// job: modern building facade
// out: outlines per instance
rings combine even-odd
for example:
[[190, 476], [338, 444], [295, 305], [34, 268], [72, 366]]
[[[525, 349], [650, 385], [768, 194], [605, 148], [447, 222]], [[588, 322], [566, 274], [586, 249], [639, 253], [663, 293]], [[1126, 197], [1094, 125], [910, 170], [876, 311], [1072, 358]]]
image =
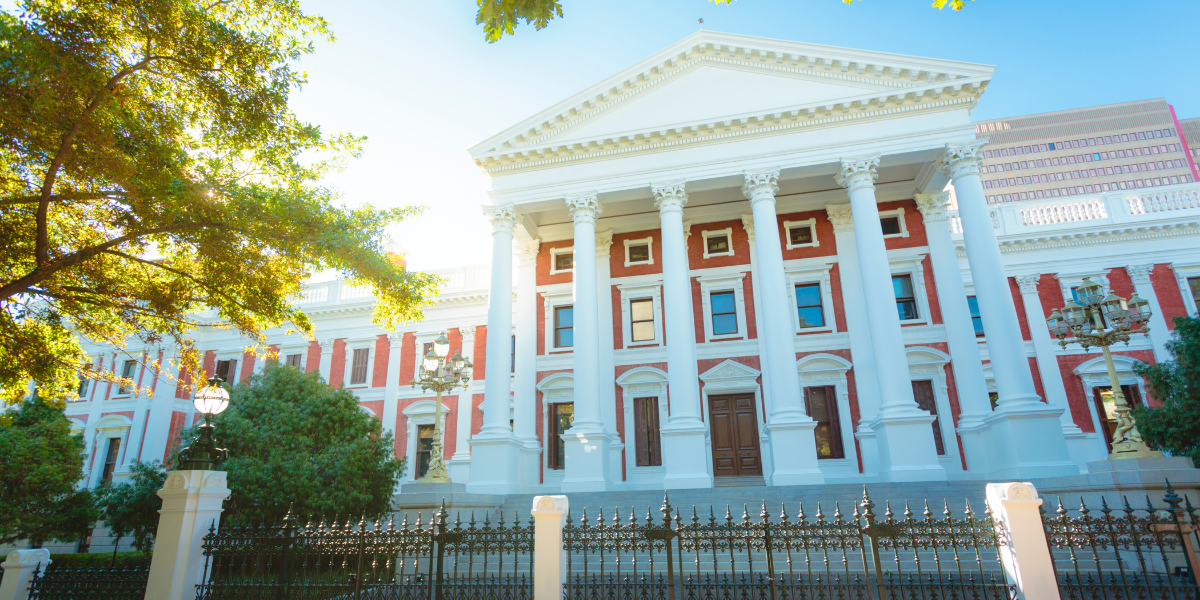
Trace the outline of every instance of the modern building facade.
[[[493, 263], [442, 272], [450, 282], [421, 322], [387, 333], [370, 322], [370, 292], [333, 281], [310, 285], [302, 301], [318, 332], [314, 342], [272, 331], [269, 339], [283, 364], [313, 371], [360, 396], [362, 407], [396, 435], [396, 453], [410, 458], [406, 482], [419, 476], [432, 441], [435, 400], [409, 384], [427, 347], [441, 331], [475, 363], [475, 380], [460, 394], [443, 397], [445, 457], [453, 480], [482, 493], [684, 488], [761, 483], [769, 485], [1035, 477], [1075, 474], [1108, 454], [1107, 374], [1100, 354], [1054, 344], [1044, 321], [1087, 276], [1124, 297], [1135, 292], [1152, 303], [1151, 335], [1117, 351], [1116, 361], [1127, 396], [1150, 402], [1132, 366], [1163, 359], [1173, 317], [1196, 313], [1200, 289], [1200, 190], [1190, 158], [1189, 122], [1164, 122], [1162, 100], [977, 123], [969, 115], [991, 80], [990, 66], [701, 31], [475, 146], [471, 156], [492, 177], [491, 203], [483, 209], [493, 228]], [[87, 347], [95, 362], [154, 389], [154, 398], [106, 384], [87, 385], [67, 410], [91, 452], [88, 483], [122, 475], [134, 460], [162, 459], [176, 446], [179, 430], [197, 417], [169, 373], [156, 373], [150, 361], [171, 358], [171, 349]], [[240, 381], [264, 366], [230, 333], [214, 329], [198, 339], [207, 370]], [[1114, 152], [1117, 159], [1079, 158], [1087, 153]], [[991, 167], [1033, 159], [1044, 166]]]

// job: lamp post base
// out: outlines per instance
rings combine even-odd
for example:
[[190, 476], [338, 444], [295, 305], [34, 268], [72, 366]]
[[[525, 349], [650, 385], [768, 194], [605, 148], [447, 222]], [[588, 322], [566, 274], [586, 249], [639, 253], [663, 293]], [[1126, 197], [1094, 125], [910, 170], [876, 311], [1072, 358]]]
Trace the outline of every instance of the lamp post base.
[[1108, 460], [1127, 459], [1162, 458], [1165, 456], [1162, 452], [1150, 449], [1142, 442], [1136, 442], [1131, 441], [1114, 444], [1112, 452]]

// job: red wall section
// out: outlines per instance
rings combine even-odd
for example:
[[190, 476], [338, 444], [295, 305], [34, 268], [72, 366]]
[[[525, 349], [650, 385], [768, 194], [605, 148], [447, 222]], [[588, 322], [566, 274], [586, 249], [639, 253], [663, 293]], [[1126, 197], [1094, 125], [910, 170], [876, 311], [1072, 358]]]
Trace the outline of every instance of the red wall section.
[[214, 376], [215, 371], [216, 351], [206, 351], [203, 358], [202, 367], [205, 377], [210, 378]]
[[[794, 213], [780, 214], [777, 218], [779, 236], [784, 260], [788, 260], [836, 255], [836, 247], [833, 227], [824, 210], [818, 210]], [[791, 250], [787, 249], [788, 236], [783, 227], [784, 221], [802, 221], [816, 218], [815, 227], [816, 238], [819, 245], [814, 247], [796, 248]]]
[[1061, 292], [1061, 288], [1057, 279], [1053, 274], [1044, 274], [1039, 278], [1038, 289], [1038, 297], [1041, 303], [1044, 315], [1049, 315], [1053, 309], [1061, 309], [1065, 303]]
[[923, 276], [925, 284], [927, 298], [930, 309], [930, 318], [932, 324], [939, 324], [943, 323], [943, 318], [940, 311], [940, 303], [937, 295], [936, 284], [930, 257], [926, 256], [922, 262]]
[[487, 325], [482, 325], [477, 327], [474, 342], [474, 354], [472, 358], [473, 370], [472, 377], [477, 380], [485, 378], [486, 354], [486, 349], [488, 334]]
[[311, 372], [318, 371], [320, 362], [322, 349], [318, 341], [312, 340], [309, 343], [305, 367], [306, 372]]
[[375, 347], [375, 357], [372, 374], [371, 387], [385, 387], [387, 369], [390, 358], [390, 343], [386, 334], [377, 335]]
[[460, 353], [462, 350], [462, 335], [460, 329], [455, 327], [447, 330], [447, 338], [449, 342], [449, 345], [447, 357], [453, 357], [456, 353]]
[[[610, 277], [615, 278], [649, 274], [662, 273], [662, 250], [661, 231], [656, 229], [628, 233], [614, 234], [609, 259]], [[640, 240], [648, 237], [652, 239], [651, 248], [652, 264], [643, 264], [625, 267], [625, 240]]]
[[338, 389], [342, 388], [345, 380], [346, 354], [346, 343], [345, 339], [334, 339], [331, 357], [331, 367], [329, 375], [329, 382], [331, 386]]
[[537, 338], [536, 343], [537, 351], [537, 355], [546, 355], [546, 320], [545, 299], [542, 294], [537, 294], [536, 303], [536, 318]]
[[620, 291], [615, 285], [610, 287], [611, 307], [613, 318], [612, 317], [613, 335], [613, 350], [623, 349], [623, 318], [621, 310], [621, 304]]
[[183, 428], [186, 417], [186, 413], [175, 411], [171, 415], [168, 438], [162, 461], [165, 464], [180, 442], [180, 434]]
[[360, 401], [358, 405], [370, 409], [378, 418], [382, 419], [383, 409], [383, 400], [377, 400], [373, 401]]
[[572, 280], [573, 273], [563, 273], [551, 275], [551, 257], [550, 253], [551, 249], [572, 247], [575, 243], [572, 239], [552, 242], [546, 242], [541, 245], [536, 260], [536, 283], [538, 286], [562, 283], [570, 283]]
[[747, 271], [743, 280], [747, 327], [747, 339], [757, 339], [756, 311], [752, 271]]
[[[713, 222], [700, 224], [693, 224], [690, 230], [692, 235], [688, 240], [688, 253], [689, 265], [691, 269], [702, 269], [726, 266], [750, 265], [750, 256], [748, 235], [744, 229], [742, 220], [734, 220]], [[721, 230], [731, 228], [731, 244], [734, 251], [734, 256], [722, 256], [703, 259], [705, 247], [702, 231], [712, 231]]]
[[[704, 317], [702, 303], [701, 287], [697, 278], [690, 278], [692, 294], [695, 335], [696, 343], [703, 343], [705, 332], [703, 319]], [[663, 306], [669, 306], [665, 290], [664, 288], [663, 293]]]
[[1175, 328], [1174, 318], [1188, 316], [1185, 302], [1176, 280], [1175, 275], [1168, 264], [1156, 264], [1151, 273], [1151, 282], [1159, 303], [1159, 307], [1170, 331]]
[[1007, 280], [1013, 300], [1016, 311], [1023, 340], [1031, 340], [1031, 335], [1024, 308], [1024, 304], [1019, 287], [1014, 277], [1008, 277]]
[[399, 371], [398, 382], [401, 386], [411, 380], [415, 374], [416, 364], [415, 334], [411, 332], [403, 333], [400, 351], [401, 355]]
[[477, 434], [481, 430], [483, 422], [483, 414], [481, 407], [484, 401], [485, 394], [473, 394], [471, 401], [473, 409], [471, 413], [471, 435]]
[[878, 203], [878, 211], [894, 210], [900, 208], [904, 208], [904, 223], [909, 236], [885, 239], [885, 248], [890, 249], [909, 248], [927, 246], [927, 240], [923, 218], [914, 200], [903, 200], [899, 201]]
[[840, 280], [840, 264], [832, 264], [830, 272], [830, 283], [833, 306], [831, 308], [835, 313], [836, 325], [838, 332], [844, 332], [848, 331], [848, 327], [846, 323], [844, 306], [843, 293]]
[[265, 360], [258, 357], [252, 352], [244, 352], [241, 363], [241, 371], [238, 382], [247, 380], [252, 375], [255, 364], [257, 360]]
[[1134, 287], [1130, 277], [1124, 268], [1119, 267], [1111, 269], [1108, 276], [1109, 286], [1110, 292], [1115, 293], [1122, 297], [1127, 298], [1134, 293]]

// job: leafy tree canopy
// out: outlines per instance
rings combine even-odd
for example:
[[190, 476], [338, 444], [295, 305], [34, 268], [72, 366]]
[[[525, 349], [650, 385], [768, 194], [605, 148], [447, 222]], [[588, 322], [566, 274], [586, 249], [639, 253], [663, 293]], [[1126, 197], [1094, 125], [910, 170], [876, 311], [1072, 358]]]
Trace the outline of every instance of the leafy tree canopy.
[[82, 475], [85, 455], [82, 436], [70, 434], [70, 425], [61, 408], [53, 406], [36, 396], [24, 401], [18, 408], [0, 414], [0, 491], [0, 544], [6, 545], [21, 540], [29, 540], [36, 546], [47, 540], [75, 541], [94, 525], [97, 515], [92, 494], [87, 490], [76, 490], [75, 485]]
[[[289, 302], [312, 273], [330, 268], [344, 273], [351, 284], [371, 284], [378, 301], [375, 319], [386, 328], [419, 316], [419, 308], [435, 290], [437, 277], [405, 270], [382, 253], [385, 226], [418, 213], [419, 209], [342, 208], [335, 190], [321, 184], [321, 178], [361, 151], [364, 138], [328, 134], [298, 119], [287, 106], [290, 93], [306, 82], [295, 61], [314, 50], [313, 39], [333, 40], [325, 20], [302, 12], [299, 0], [21, 0], [15, 10], [0, 9], [0, 240], [0, 397], [11, 403], [23, 398], [28, 380], [35, 381], [42, 396], [59, 402], [73, 396], [82, 358], [75, 333], [121, 348], [130, 336], [154, 344], [165, 338], [183, 348], [182, 368], [198, 376], [198, 360], [188, 333], [200, 326], [231, 327], [245, 334], [261, 351], [264, 329], [289, 323], [311, 336], [310, 320]], [[202, 320], [197, 314], [210, 308], [216, 312]]]
[[1152, 365], [1140, 363], [1134, 371], [1145, 380], [1151, 396], [1162, 402], [1162, 406], [1135, 408], [1133, 414], [1144, 440], [1153, 447], [1180, 456], [1188, 456], [1200, 467], [1200, 318], [1178, 317], [1174, 321], [1174, 336], [1166, 345], [1174, 360]]
[[[352, 391], [330, 388], [317, 373], [308, 373], [270, 361], [262, 372], [232, 389], [229, 407], [213, 419], [217, 444], [228, 449], [229, 458], [221, 467], [227, 471], [231, 497], [224, 506], [231, 518], [246, 522], [276, 522], [292, 507], [294, 515], [324, 517], [379, 514], [390, 509], [394, 487], [404, 467], [404, 461], [394, 458], [394, 435], [381, 432], [381, 422], [361, 410]], [[191, 443], [195, 430], [184, 431], [184, 447]]]
[[147, 464], [136, 460], [131, 466], [132, 475], [128, 480], [118, 484], [100, 488], [97, 501], [101, 517], [117, 541], [114, 545], [118, 545], [121, 539], [132, 535], [132, 544], [138, 551], [149, 552], [152, 548], [159, 521], [158, 511], [162, 506], [162, 501], [156, 493], [164, 487], [167, 472], [157, 460]]

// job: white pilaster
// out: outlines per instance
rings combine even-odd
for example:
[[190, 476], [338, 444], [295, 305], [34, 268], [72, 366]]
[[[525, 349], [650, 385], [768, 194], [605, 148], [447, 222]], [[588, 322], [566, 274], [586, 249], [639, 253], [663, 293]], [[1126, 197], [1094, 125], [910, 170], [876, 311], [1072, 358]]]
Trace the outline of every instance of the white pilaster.
[[8, 554], [4, 563], [0, 566], [3, 570], [3, 579], [0, 585], [0, 600], [27, 600], [29, 596], [29, 588], [35, 571], [43, 572], [53, 562], [46, 548], [13, 550]]
[[849, 194], [860, 274], [864, 288], [864, 302], [874, 354], [876, 371], [880, 384], [880, 403], [876, 418], [870, 424], [875, 433], [880, 457], [880, 478], [886, 481], [946, 479], [945, 471], [938, 462], [932, 431], [933, 416], [918, 408], [911, 389], [911, 382], [897, 310], [892, 289], [891, 272], [879, 217], [874, 188], [879, 155], [843, 160], [836, 180]]
[[659, 212], [662, 241], [663, 283], [663, 320], [667, 357], [668, 392], [670, 399], [670, 412], [666, 424], [660, 428], [665, 489], [712, 487], [705, 443], [706, 428], [702, 420], [696, 359], [693, 302], [687, 259], [683, 209], [687, 201], [684, 181], [651, 186]]
[[534, 600], [560, 600], [567, 575], [567, 565], [566, 554], [563, 544], [563, 531], [569, 506], [568, 497], [563, 495], [534, 497], [530, 515], [534, 522], [534, 535], [533, 554], [538, 557], [534, 572]]
[[162, 357], [155, 375], [154, 392], [143, 441], [141, 445], [140, 460], [147, 462], [157, 460], [163, 463], [166, 453], [171, 419], [174, 411], [175, 397], [178, 386], [177, 378], [171, 377], [171, 360], [175, 358], [176, 348], [163, 349]]
[[327, 337], [319, 341], [321, 352], [318, 371], [321, 378], [331, 385], [334, 383], [329, 380], [331, 374], [332, 356], [336, 339], [332, 337]]
[[993, 476], [1006, 478], [1045, 477], [1078, 473], [1079, 469], [1070, 459], [1060, 422], [1063, 409], [1043, 403], [1036, 392], [1015, 308], [980, 176], [982, 149], [988, 139], [982, 138], [970, 142], [948, 145], [940, 166], [952, 179], [956, 194], [968, 260], [984, 329], [988, 353], [998, 394], [997, 409], [986, 419], [996, 434], [993, 443]]
[[204, 557], [202, 553], [202, 544], [204, 536], [219, 525], [223, 502], [230, 495], [225, 471], [184, 470], [170, 472], [163, 487], [157, 494], [163, 501], [161, 509], [145, 596], [146, 600], [192, 600], [196, 594], [196, 585], [202, 583]]
[[157, 373], [150, 362], [161, 360], [162, 349], [148, 349], [141, 355], [141, 374], [138, 381], [137, 396], [134, 413], [126, 445], [122, 452], [122, 471], [127, 471], [134, 461], [138, 460], [142, 440], [145, 434], [147, 412], [156, 384], [155, 377]]
[[538, 480], [541, 448], [536, 432], [536, 415], [537, 395], [536, 391], [537, 321], [536, 261], [540, 245], [538, 238], [517, 244], [518, 268], [514, 384], [513, 397], [514, 433], [521, 446], [518, 475], [521, 485], [536, 484]]
[[471, 472], [473, 476], [467, 485], [467, 491], [478, 493], [515, 493], [520, 491], [518, 476], [518, 457], [519, 445], [509, 426], [511, 394], [511, 362], [510, 351], [512, 324], [512, 256], [513, 234], [516, 216], [511, 205], [485, 207], [484, 211], [493, 226], [493, 250], [488, 313], [484, 383], [484, 421], [480, 432], [468, 441], [471, 446]]
[[383, 431], [395, 435], [395, 427], [397, 420], [398, 403], [397, 399], [400, 383], [400, 365], [403, 343], [403, 333], [397, 332], [387, 333], [389, 345], [389, 351], [386, 375], [383, 410], [381, 417]]
[[986, 490], [987, 502], [997, 523], [1003, 531], [1003, 537], [1008, 542], [999, 548], [1005, 571], [1017, 587], [1018, 597], [1022, 600], [1060, 600], [1059, 588], [1040, 511], [1042, 500], [1031, 483], [988, 483]]
[[[753, 297], [756, 299], [761, 297], [762, 285], [757, 276], [752, 275], [758, 271], [757, 253], [753, 217], [752, 213], [740, 215], [744, 229], [748, 235], [749, 254]], [[766, 356], [766, 346], [765, 339], [762, 333], [764, 329], [763, 312], [755, 309], [755, 326], [758, 333], [756, 337], [758, 356]], [[762, 453], [764, 473], [774, 472], [774, 463], [770, 451]], [[760, 360], [760, 371], [763, 381], [767, 381], [769, 366], [766, 362]], [[771, 409], [770, 398], [762, 393], [762, 399], [765, 411], [769, 413]]]
[[[455, 452], [447, 464], [447, 468], [452, 481], [459, 482], [467, 482], [470, 477], [470, 458], [471, 452], [469, 441], [471, 434], [473, 415], [473, 396], [471, 388], [457, 391], [455, 418], [456, 420], [455, 441], [456, 439]], [[476, 326], [467, 326], [458, 328], [462, 342], [461, 352], [463, 357], [474, 363], [474, 345], [476, 330]]]
[[1166, 343], [1172, 338], [1164, 317], [1155, 291], [1150, 279], [1151, 273], [1154, 267], [1153, 263], [1152, 264], [1130, 265], [1125, 268], [1133, 283], [1137, 295], [1147, 301], [1152, 314], [1149, 325], [1149, 336], [1153, 346], [1156, 362], [1163, 362], [1173, 360], [1171, 353], [1166, 349]]
[[622, 468], [622, 453], [624, 446], [616, 427], [616, 408], [613, 309], [611, 281], [610, 259], [613, 231], [607, 230], [596, 234], [596, 258], [599, 347], [600, 383], [599, 387], [601, 414], [609, 444], [609, 469], [614, 479], [618, 479]]
[[609, 444], [601, 413], [600, 344], [596, 259], [596, 222], [601, 212], [596, 194], [568, 197], [566, 201], [574, 226], [574, 281], [573, 330], [574, 419], [572, 427], [563, 435], [565, 446], [565, 470], [562, 491], [596, 491], [608, 489], [610, 485]]
[[[771, 408], [766, 428], [768, 432], [774, 469], [770, 476], [771, 485], [819, 484], [825, 481], [817, 463], [814, 431], [816, 424], [804, 410], [796, 366], [795, 337], [791, 327], [771, 326], [759, 332], [766, 349], [762, 362], [768, 365], [763, 377], [765, 395], [769, 398]], [[756, 269], [753, 276], [760, 281], [761, 294], [755, 298], [765, 323], [792, 323], [792, 309], [785, 300], [790, 296], [786, 288], [775, 198], [779, 169], [757, 172], [746, 172], [743, 193], [750, 203], [755, 227]]]

